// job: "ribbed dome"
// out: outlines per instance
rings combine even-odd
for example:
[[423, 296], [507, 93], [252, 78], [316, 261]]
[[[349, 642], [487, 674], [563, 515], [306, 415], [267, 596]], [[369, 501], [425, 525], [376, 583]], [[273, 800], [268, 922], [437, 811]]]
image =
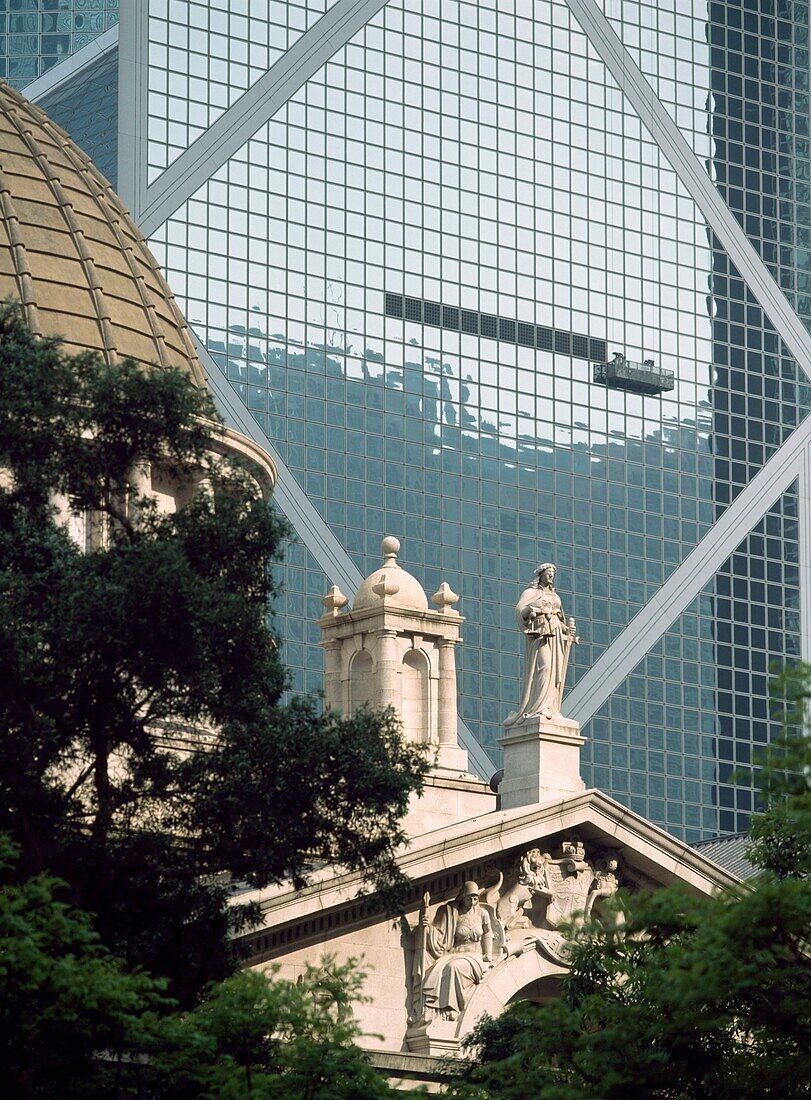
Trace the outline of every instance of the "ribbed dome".
[[161, 366], [177, 366], [189, 371], [200, 386], [206, 378], [184, 321], [149, 249], [111, 186], [63, 130], [50, 121], [44, 113], [5, 83], [0, 82], [0, 300], [13, 298], [22, 302], [29, 326], [37, 334], [63, 337], [66, 351], [94, 350], [110, 362], [127, 357]]
[[357, 590], [352, 607], [354, 611], [380, 606], [384, 599], [389, 605], [412, 610], [428, 610], [428, 603], [426, 595], [419, 581], [398, 564], [396, 556], [400, 549], [400, 542], [395, 538], [388, 536], [382, 541], [383, 565], [368, 576]]

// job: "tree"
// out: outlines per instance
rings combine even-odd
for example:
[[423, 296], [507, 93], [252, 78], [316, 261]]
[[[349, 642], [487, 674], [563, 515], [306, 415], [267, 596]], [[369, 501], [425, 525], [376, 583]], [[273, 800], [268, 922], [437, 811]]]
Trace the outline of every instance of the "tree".
[[758, 866], [782, 879], [811, 876], [811, 754], [806, 713], [811, 693], [811, 665], [800, 663], [784, 670], [772, 683], [773, 696], [786, 702], [782, 714], [786, 728], [783, 735], [768, 746], [762, 754], [757, 778], [767, 810], [753, 816], [750, 832], [750, 858]]
[[63, 883], [43, 873], [18, 884], [11, 878], [20, 850], [0, 833], [0, 1063], [4, 1095], [12, 1100], [42, 1096], [89, 1097], [107, 1094], [102, 1087], [115, 1077], [96, 1053], [105, 1050], [110, 1061], [145, 1044], [147, 1033], [143, 1023], [149, 1014], [170, 1007], [163, 984], [142, 972], [130, 972], [103, 947], [88, 915], [74, 909], [58, 896]]
[[[313, 866], [332, 861], [363, 872], [385, 894], [399, 886], [394, 850], [404, 838], [399, 823], [411, 792], [419, 790], [427, 762], [419, 750], [403, 741], [392, 711], [343, 719], [301, 699], [282, 705], [286, 676], [266, 614], [276, 588], [268, 563], [278, 559], [287, 528], [260, 497], [250, 475], [235, 462], [212, 457], [217, 426], [210, 400], [182, 372], [62, 354], [56, 341], [31, 337], [15, 307], [0, 313], [0, 511], [0, 825], [21, 845], [21, 877], [52, 870], [68, 882], [74, 904], [94, 913], [103, 941], [127, 962], [170, 977], [172, 994], [190, 1005], [208, 982], [234, 969], [228, 930], [252, 914], [226, 902], [233, 875], [257, 886], [286, 879], [303, 884]], [[156, 465], [171, 479], [200, 479], [206, 485], [176, 514], [162, 514], [140, 487], [139, 470]], [[60, 500], [106, 535], [84, 552], [72, 541], [56, 508]], [[170, 742], [178, 729], [186, 735], [186, 751], [179, 754]]]
[[359, 1033], [350, 1009], [361, 997], [362, 975], [355, 966], [308, 968], [298, 984], [247, 971], [214, 985], [199, 1006], [181, 1013], [166, 993], [166, 982], [129, 969], [102, 945], [89, 916], [64, 902], [65, 884], [46, 874], [16, 884], [11, 878], [20, 850], [0, 833], [0, 1064], [4, 1096], [11, 1100], [36, 1098], [135, 1097], [145, 1100], [300, 1096], [320, 1100], [388, 1097], [392, 1091], [355, 1043]]
[[308, 967], [297, 984], [253, 972], [243, 972], [216, 986], [207, 1000], [185, 1017], [175, 1017], [162, 1027], [150, 1065], [164, 1095], [192, 1100], [201, 1097], [222, 1098], [250, 1096], [283, 1100], [292, 1096], [316, 1100], [373, 1100], [394, 1095], [394, 1091], [370, 1064], [363, 1052], [354, 1044], [359, 1035], [351, 1007], [360, 1000], [363, 976], [354, 965], [334, 966], [328, 962], [318, 968]]
[[[751, 883], [709, 898], [675, 888], [619, 899], [623, 917], [573, 930], [571, 965], [563, 998], [546, 1006], [518, 1003], [498, 1019], [482, 1021], [467, 1043], [472, 1060], [449, 1089], [454, 1096], [479, 1099], [536, 1097], [542, 1100], [621, 1100], [637, 1096], [677, 1100], [775, 1097], [781, 1100], [811, 1096], [811, 958], [807, 931], [811, 928], [811, 882], [808, 863], [811, 847], [811, 738], [795, 729], [772, 746], [763, 760], [763, 786], [770, 807], [752, 820], [750, 857], [761, 870]], [[801, 708], [809, 696], [811, 669], [802, 667], [790, 673], [781, 685]]]

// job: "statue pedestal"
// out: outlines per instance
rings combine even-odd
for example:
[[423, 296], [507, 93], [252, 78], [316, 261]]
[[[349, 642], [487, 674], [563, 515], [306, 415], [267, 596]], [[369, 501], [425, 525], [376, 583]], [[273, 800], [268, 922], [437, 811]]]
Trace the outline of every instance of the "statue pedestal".
[[504, 753], [504, 775], [499, 787], [500, 805], [503, 810], [557, 800], [582, 791], [586, 787], [580, 776], [580, 747], [586, 741], [580, 734], [580, 724], [559, 714], [548, 718], [541, 715], [527, 718], [506, 728], [500, 740]]
[[458, 1020], [447, 1021], [437, 1017], [429, 1021], [421, 1020], [408, 1028], [405, 1043], [409, 1052], [436, 1057], [440, 1057], [455, 1054], [459, 1051], [460, 1040], [457, 1034], [459, 1025]]

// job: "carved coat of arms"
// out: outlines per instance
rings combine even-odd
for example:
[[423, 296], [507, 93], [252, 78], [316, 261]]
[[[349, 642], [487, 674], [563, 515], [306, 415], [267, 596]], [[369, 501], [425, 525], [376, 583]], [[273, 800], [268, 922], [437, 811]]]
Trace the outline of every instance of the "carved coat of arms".
[[561, 858], [549, 859], [545, 866], [547, 885], [550, 897], [546, 909], [545, 922], [548, 927], [555, 928], [571, 920], [575, 913], [586, 911], [589, 892], [595, 877], [593, 868], [585, 858], [584, 845], [579, 841], [564, 841], [561, 847]]
[[570, 921], [579, 913], [588, 918], [595, 903], [616, 893], [619, 884], [617, 859], [613, 855], [594, 863], [586, 858], [585, 847], [577, 836], [562, 840], [557, 857], [536, 847], [521, 856], [506, 889], [502, 891], [502, 877], [486, 894], [486, 900], [491, 903], [506, 932], [533, 927], [554, 930]]
[[465, 882], [454, 897], [437, 906], [432, 918], [429, 911], [430, 895], [424, 894], [418, 926], [410, 931], [413, 955], [410, 970], [411, 1020], [406, 1038], [410, 1049], [423, 1050], [431, 1035], [456, 1026], [477, 986], [488, 981], [504, 960], [534, 949], [558, 965], [567, 966], [565, 925], [577, 917], [588, 922], [596, 904], [615, 895], [619, 885], [619, 861], [612, 852], [592, 863], [586, 857], [584, 845], [576, 835], [563, 840], [556, 856], [537, 847], [524, 851], [507, 874], [507, 884], [499, 871], [497, 882], [482, 892], [474, 881]]

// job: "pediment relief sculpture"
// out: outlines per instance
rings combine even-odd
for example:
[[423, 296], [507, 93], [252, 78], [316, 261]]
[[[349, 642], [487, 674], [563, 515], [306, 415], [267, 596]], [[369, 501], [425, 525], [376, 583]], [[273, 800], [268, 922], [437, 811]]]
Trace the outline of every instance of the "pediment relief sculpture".
[[452, 899], [438, 905], [431, 917], [429, 894], [424, 895], [417, 927], [413, 931], [412, 1001], [411, 1028], [423, 1029], [434, 1021], [455, 1022], [463, 1013], [478, 985], [486, 983], [504, 960], [535, 949], [560, 965], [565, 965], [566, 939], [561, 929], [574, 922], [591, 920], [598, 905], [615, 894], [620, 886], [619, 860], [615, 853], [587, 856], [585, 845], [577, 836], [564, 839], [552, 853], [535, 846], [522, 854], [505, 876], [499, 871], [496, 883], [482, 892], [475, 882], [466, 882]]
[[555, 930], [575, 920], [578, 914], [584, 919], [590, 918], [596, 903], [615, 895], [619, 886], [619, 861], [615, 854], [587, 859], [584, 843], [577, 838], [562, 840], [555, 854], [534, 847], [523, 854], [507, 877], [507, 887], [502, 890], [502, 875], [488, 894], [491, 899], [497, 891], [494, 902], [498, 918], [503, 923], [507, 942], [514, 940], [516, 932], [526, 929]]
[[453, 1022], [463, 1010], [473, 988], [481, 982], [486, 972], [504, 952], [504, 931], [491, 906], [481, 902], [479, 887], [475, 882], [470, 881], [463, 884], [454, 899], [438, 906], [432, 920], [429, 914], [430, 895], [426, 892], [421, 906], [418, 927], [414, 930], [415, 940], [413, 975], [415, 1020], [429, 1021], [437, 1017]]

